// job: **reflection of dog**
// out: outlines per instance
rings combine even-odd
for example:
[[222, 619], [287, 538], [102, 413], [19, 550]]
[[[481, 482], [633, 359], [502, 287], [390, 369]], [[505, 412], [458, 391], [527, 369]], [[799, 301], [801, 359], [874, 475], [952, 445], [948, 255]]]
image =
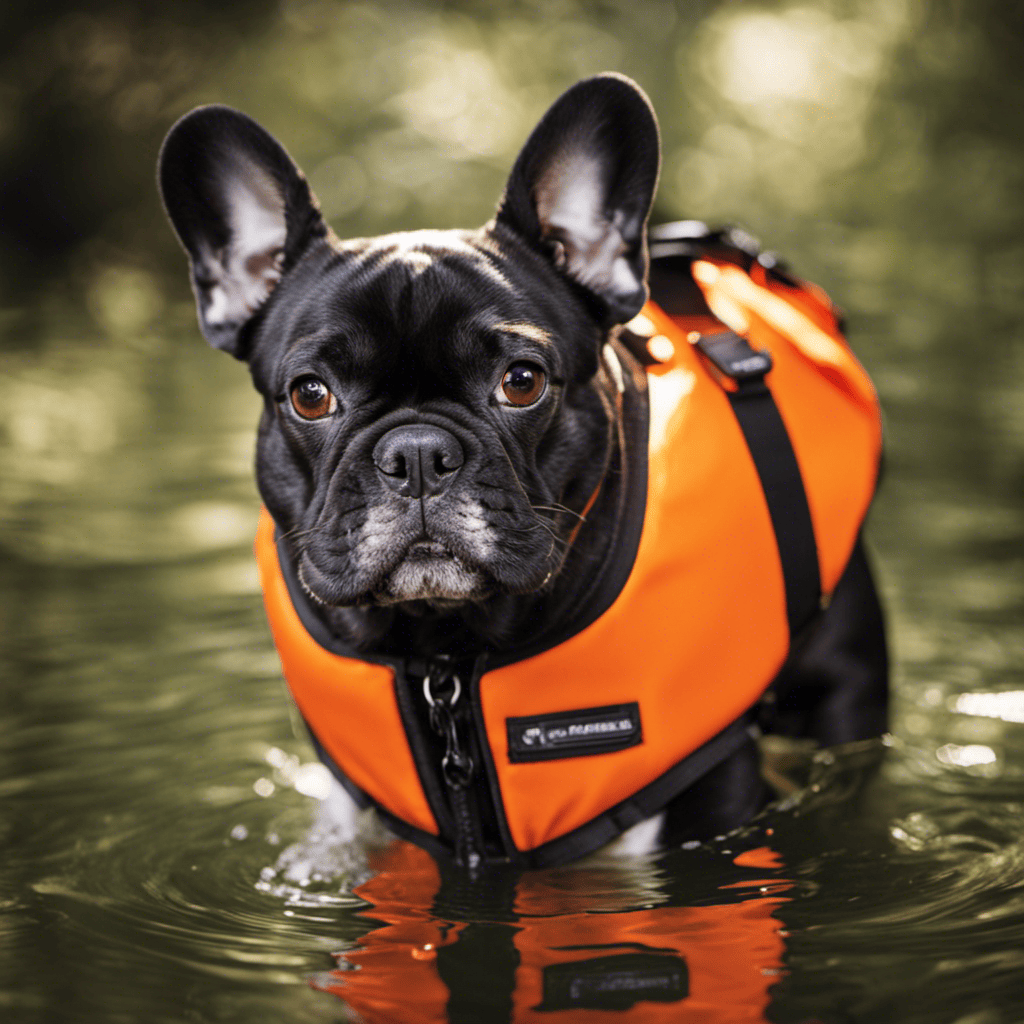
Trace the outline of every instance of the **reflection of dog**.
[[[744, 851], [734, 859], [691, 854], [671, 872], [641, 862], [578, 866], [551, 872], [490, 872], [475, 885], [462, 874], [443, 870], [422, 851], [398, 842], [372, 860], [377, 874], [354, 891], [371, 906], [359, 914], [374, 925], [352, 949], [337, 955], [339, 969], [316, 976], [313, 985], [340, 997], [368, 1024], [449, 1020], [542, 1021], [550, 1011], [573, 1011], [577, 1021], [589, 1010], [596, 1021], [614, 1010], [616, 1024], [763, 1024], [770, 991], [782, 971], [785, 945], [778, 913], [792, 884], [783, 874], [778, 855], [766, 847]], [[480, 973], [486, 963], [486, 984]]]
[[[646, 222], [658, 174], [657, 124], [642, 92], [619, 76], [600, 76], [575, 85], [546, 113], [517, 160], [495, 219], [479, 231], [421, 231], [340, 242], [331, 235], [301, 174], [278, 143], [246, 116], [222, 107], [201, 107], [175, 125], [161, 152], [160, 182], [167, 210], [190, 258], [201, 326], [210, 343], [246, 361], [265, 403], [258, 438], [257, 479], [267, 511], [261, 564], [275, 633], [293, 690], [324, 757], [358, 802], [377, 804], [394, 830], [471, 862], [492, 854], [538, 864], [579, 856], [665, 807], [671, 837], [715, 835], [749, 818], [766, 800], [744, 711], [765, 692], [784, 660], [791, 632], [812, 616], [794, 611], [794, 586], [818, 609], [820, 548], [821, 586], [833, 599], [771, 690], [772, 722], [783, 731], [832, 743], [878, 735], [885, 726], [885, 653], [877, 602], [856, 537], [874, 478], [876, 411], [822, 301], [719, 236], [680, 242], [664, 262], [667, 299], [694, 302], [705, 357], [684, 344], [669, 413], [649, 402], [642, 339], [622, 330], [648, 298]], [[803, 323], [805, 361], [779, 350], [771, 383], [801, 376], [835, 405], [792, 442], [799, 455], [834, 435], [849, 470], [804, 481], [763, 378], [772, 363], [711, 315], [689, 269], [696, 255], [706, 282], [748, 268], [744, 286], [765, 307], [746, 316], [755, 343]], [[735, 450], [707, 480], [689, 479], [716, 430]], [[721, 423], [663, 449], [703, 400]], [[651, 541], [672, 501], [689, 516]], [[734, 501], [727, 478], [736, 466], [753, 489]], [[821, 531], [823, 507], [840, 509], [836, 540]], [[589, 659], [565, 671], [561, 653], [576, 645]], [[725, 554], [695, 589], [693, 567]], [[745, 293], [711, 304], [732, 327], [728, 314]], [[649, 577], [652, 589], [634, 601], [629, 587]]]

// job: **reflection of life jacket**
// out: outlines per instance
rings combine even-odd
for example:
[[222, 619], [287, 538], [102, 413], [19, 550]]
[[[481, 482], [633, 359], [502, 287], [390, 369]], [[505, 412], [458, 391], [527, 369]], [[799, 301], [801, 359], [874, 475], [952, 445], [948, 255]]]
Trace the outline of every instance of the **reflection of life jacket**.
[[[628, 867], [619, 881], [574, 876], [561, 882], [574, 890], [569, 902], [542, 872], [495, 880], [445, 899], [446, 881], [429, 855], [401, 842], [388, 849], [380, 873], [354, 891], [373, 905], [361, 915], [381, 925], [362, 937], [357, 947], [339, 956], [339, 969], [316, 978], [315, 986], [338, 995], [369, 1024], [437, 1024], [457, 1020], [505, 1020], [519, 1024], [548, 1021], [564, 1024], [592, 1024], [596, 1011], [615, 1011], [620, 1024], [752, 1024], [763, 1021], [771, 987], [781, 974], [784, 943], [773, 915], [790, 883], [778, 877], [774, 855], [766, 849], [747, 853], [767, 855], [770, 878], [752, 877], [722, 887], [718, 904], [693, 906], [670, 905], [663, 892], [638, 885], [629, 893]], [[606, 891], [608, 882], [621, 890], [619, 904]], [[642, 900], [660, 905], [636, 906]]]
[[[515, 655], [484, 654], [467, 667], [352, 655], [315, 618], [274, 541], [274, 524], [264, 512], [256, 546], [268, 616], [287, 680], [322, 757], [358, 802], [378, 806], [391, 829], [438, 854], [474, 847], [522, 865], [541, 866], [579, 858], [653, 813], [747, 741], [745, 714], [760, 700], [788, 654], [792, 635], [809, 621], [835, 587], [846, 565], [873, 493], [882, 442], [879, 415], [872, 385], [842, 339], [832, 305], [813, 287], [709, 251], [686, 269], [686, 282], [701, 308], [676, 308], [655, 290], [667, 312], [651, 303], [638, 321], [654, 357], [645, 377], [649, 398], [646, 504], [635, 553], [609, 606], [577, 631], [543, 650]], [[445, 706], [449, 716], [428, 717], [423, 678]], [[455, 745], [456, 771], [440, 766]]]

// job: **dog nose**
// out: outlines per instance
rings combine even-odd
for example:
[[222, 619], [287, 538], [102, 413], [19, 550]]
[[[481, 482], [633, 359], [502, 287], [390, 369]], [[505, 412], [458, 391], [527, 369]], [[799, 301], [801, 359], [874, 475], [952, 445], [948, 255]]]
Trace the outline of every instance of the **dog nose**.
[[411, 424], [394, 428], [382, 436], [373, 449], [372, 458], [386, 486], [400, 495], [412, 498], [428, 497], [442, 493], [454, 479], [464, 462], [464, 452], [457, 438], [444, 429], [429, 424]]

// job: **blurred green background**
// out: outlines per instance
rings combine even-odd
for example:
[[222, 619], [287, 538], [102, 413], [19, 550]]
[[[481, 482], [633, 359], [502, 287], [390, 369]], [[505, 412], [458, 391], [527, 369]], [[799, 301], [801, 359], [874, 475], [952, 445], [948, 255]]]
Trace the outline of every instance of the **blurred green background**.
[[15, 1020], [321, 1020], [304, 978], [367, 928], [335, 886], [330, 913], [269, 883], [278, 851], [302, 834], [318, 784], [309, 746], [294, 732], [258, 598], [250, 548], [258, 506], [250, 470], [258, 404], [243, 367], [207, 346], [197, 330], [184, 259], [161, 211], [154, 184], [157, 149], [172, 121], [195, 105], [216, 100], [241, 108], [274, 132], [305, 170], [340, 236], [424, 226], [475, 226], [489, 217], [519, 146], [549, 103], [578, 77], [610, 69], [634, 76], [648, 92], [660, 117], [666, 154], [655, 218], [739, 222], [848, 310], [851, 342], [874, 378], [886, 413], [887, 473], [869, 525], [896, 653], [895, 744], [873, 803], [843, 803], [805, 846], [779, 844], [787, 869], [807, 882], [786, 913], [790, 951], [772, 1020], [1016, 1021], [1024, 1015], [1019, 950], [1024, 927], [1021, 791], [1024, 754], [1024, 5], [1014, 0], [587, 0], [340, 3], [321, 0], [35, 3], [7, 0], [0, 11], [0, 799], [0, 1012]]
[[[85, 307], [98, 331], [138, 334], [160, 323], [184, 300], [181, 266], [155, 199], [152, 168], [160, 141], [173, 119], [200, 102], [227, 102], [251, 113], [281, 139], [306, 170], [338, 234], [376, 233], [398, 227], [479, 223], [488, 216], [511, 160], [535, 120], [560, 91], [581, 76], [613, 68], [632, 76], [648, 91], [661, 118], [666, 156], [656, 216], [739, 220], [843, 291], [846, 303], [918, 323], [898, 329], [899, 342], [912, 347], [933, 331], [936, 306], [973, 294], [1010, 313], [1021, 270], [1020, 138], [1024, 75], [1024, 7], [1005, 0], [819, 0], [810, 3], [644, 2], [349, 3], [291, 0], [283, 2], [37, 3], [9, 0], [0, 16], [4, 53], [0, 66], [0, 272], [7, 338], [25, 338], [27, 324]], [[879, 285], [905, 281], [908, 306], [892, 312], [880, 300]]]
[[[889, 470], [902, 488], [927, 477], [930, 490], [909, 497], [941, 503], [975, 494], [989, 535], [1020, 541], [1020, 495], [1024, 493], [1022, 148], [1024, 140], [1024, 5], [1002, 0], [818, 0], [774, 3], [590, 0], [343, 3], [326, 0], [151, 4], [131, 0], [39, 4], [10, 0], [0, 14], [0, 522], [0, 545], [86, 557], [150, 544], [111, 527], [169, 468], [124, 479], [124, 454], [143, 437], [174, 447], [166, 427], [202, 421], [203, 438], [227, 416], [238, 428], [233, 467], [249, 459], [243, 436], [254, 407], [243, 378], [199, 349], [183, 259], [156, 199], [153, 162], [171, 122], [196, 104], [218, 100], [246, 110], [278, 136], [306, 171], [334, 228], [343, 236], [422, 226], [475, 225], [488, 218], [519, 145], [553, 97], [581, 76], [612, 68], [633, 76], [648, 90], [661, 119], [666, 155], [654, 218], [740, 222], [851, 311], [851, 339], [874, 376], [889, 416]], [[971, 515], [891, 503], [907, 523], [891, 536], [892, 556], [930, 531], [973, 531]], [[981, 604], [1021, 599], [1019, 584], [970, 583]], [[216, 380], [217, 401], [196, 398], [196, 376]], [[80, 505], [74, 516], [53, 516], [54, 496]]]

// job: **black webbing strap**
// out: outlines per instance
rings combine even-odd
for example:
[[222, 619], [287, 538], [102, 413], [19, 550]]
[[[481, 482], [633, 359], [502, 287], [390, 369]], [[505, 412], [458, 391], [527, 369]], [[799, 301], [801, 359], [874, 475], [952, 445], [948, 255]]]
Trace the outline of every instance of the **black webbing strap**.
[[727, 393], [760, 479], [776, 538], [784, 579], [787, 613], [791, 638], [796, 636], [819, 609], [821, 594], [817, 547], [803, 480], [787, 430], [764, 377], [772, 368], [770, 353], [753, 349], [745, 339], [731, 332], [698, 337], [693, 343], [719, 371], [736, 382], [737, 388]]

